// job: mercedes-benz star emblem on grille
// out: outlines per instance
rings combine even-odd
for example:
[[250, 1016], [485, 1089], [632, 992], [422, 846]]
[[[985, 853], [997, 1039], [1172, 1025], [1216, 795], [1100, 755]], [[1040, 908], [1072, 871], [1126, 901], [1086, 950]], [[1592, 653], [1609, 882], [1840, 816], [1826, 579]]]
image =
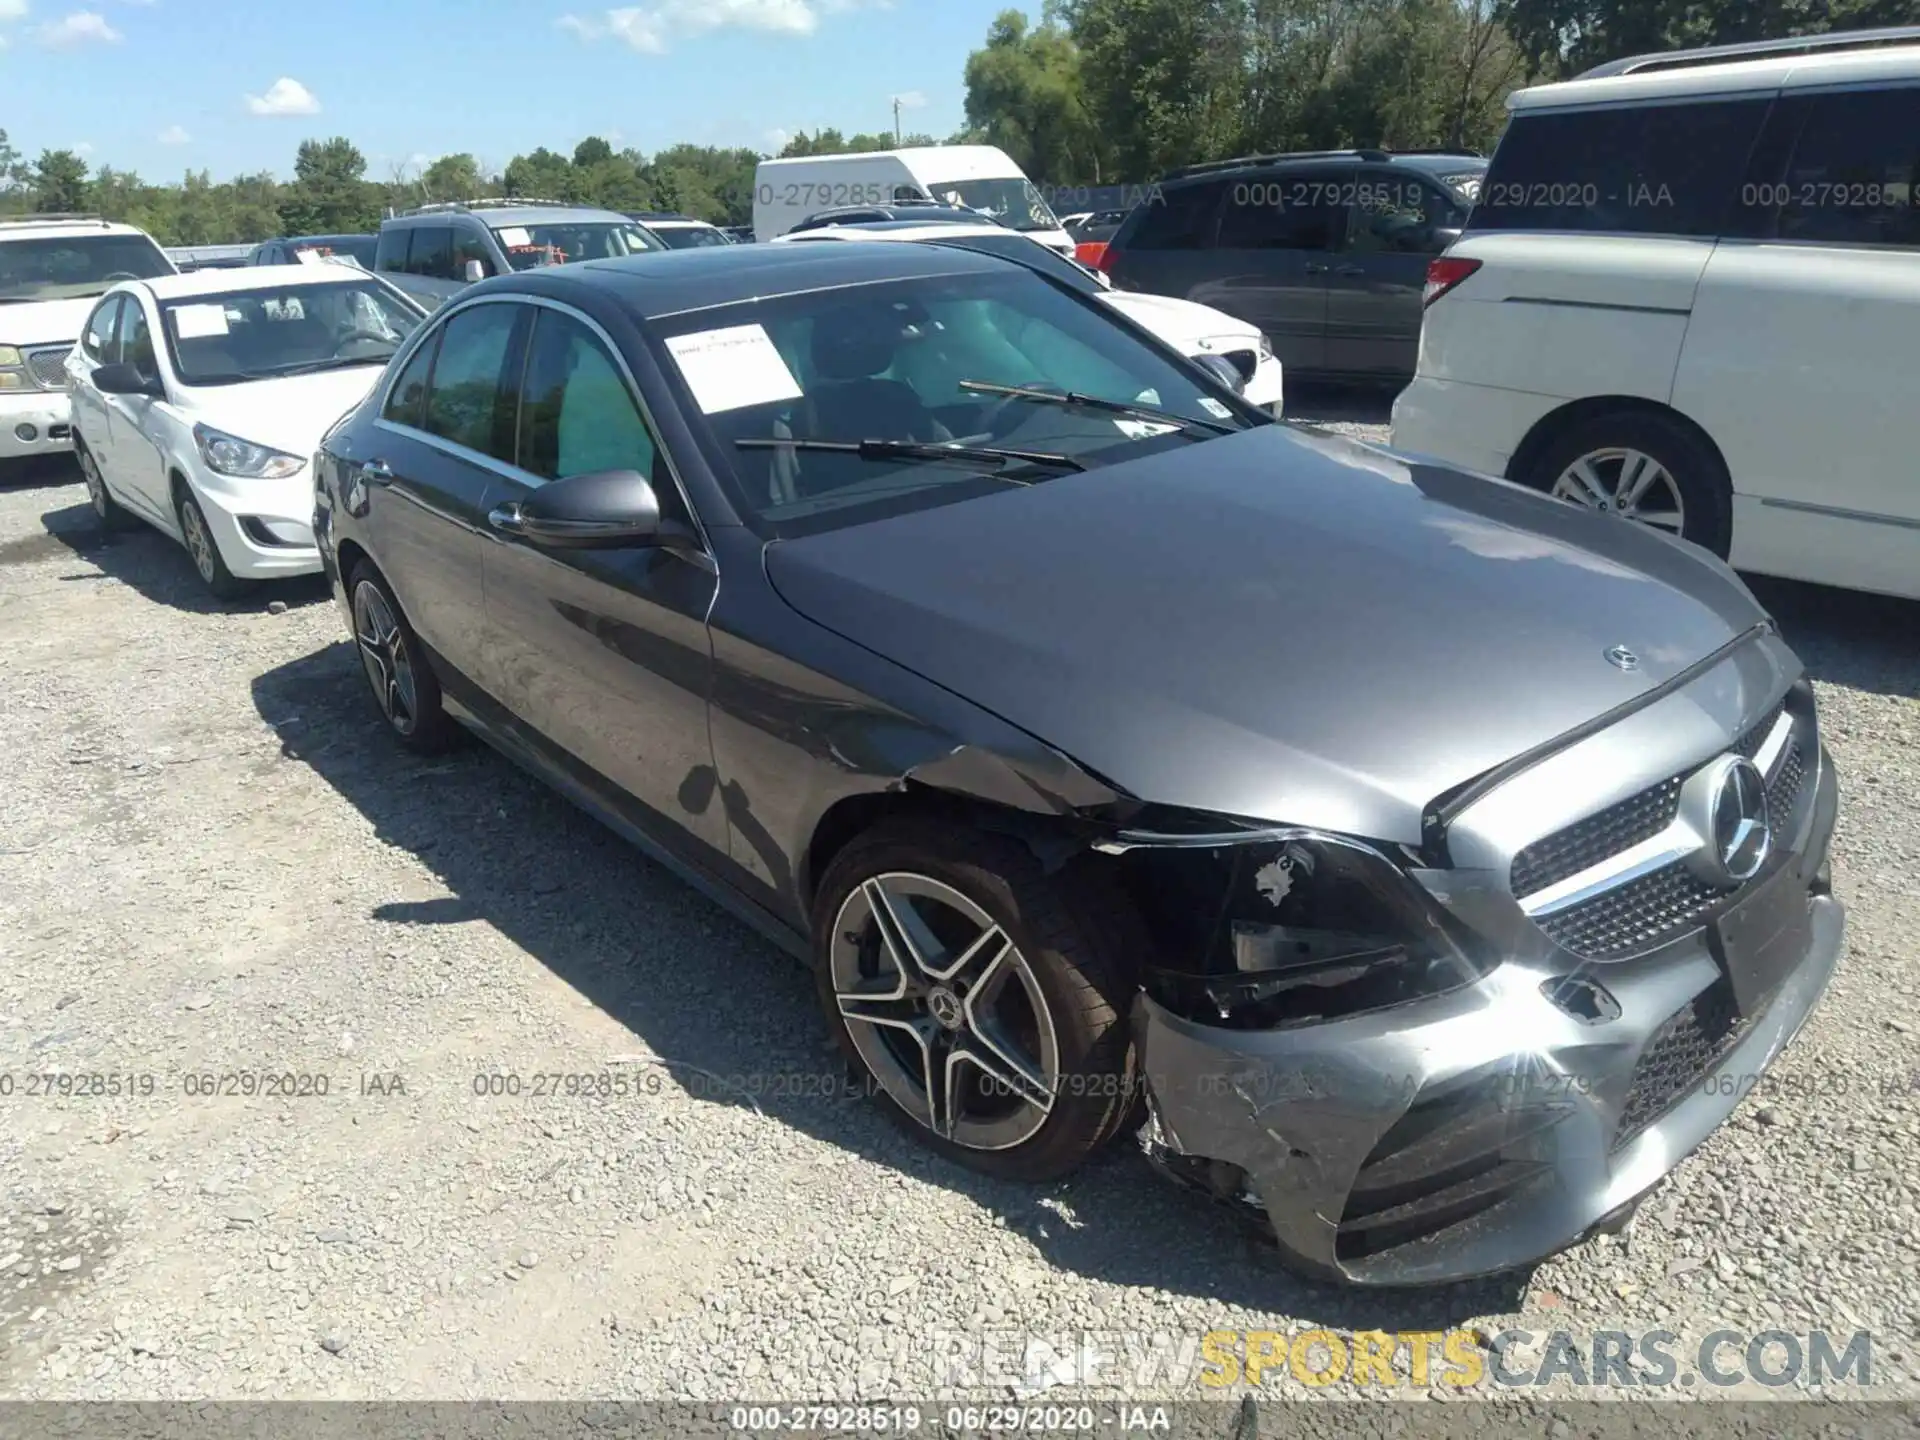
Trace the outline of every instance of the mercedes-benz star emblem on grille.
[[1638, 655], [1625, 645], [1615, 645], [1604, 651], [1604, 658], [1618, 669], [1629, 672], [1638, 669], [1640, 662]]
[[1742, 884], [1759, 872], [1770, 854], [1773, 835], [1765, 780], [1753, 762], [1741, 755], [1724, 755], [1691, 777], [1682, 791], [1681, 812], [1702, 843], [1690, 862], [1698, 874], [1715, 884], [1728, 887]]

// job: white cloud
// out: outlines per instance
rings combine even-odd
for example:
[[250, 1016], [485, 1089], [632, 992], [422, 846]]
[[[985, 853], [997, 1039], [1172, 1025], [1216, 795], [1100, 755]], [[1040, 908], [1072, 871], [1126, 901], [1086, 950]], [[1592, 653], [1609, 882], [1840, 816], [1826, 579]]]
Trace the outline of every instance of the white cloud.
[[312, 115], [320, 112], [321, 106], [316, 96], [297, 80], [283, 76], [276, 80], [262, 96], [249, 95], [245, 97], [248, 108], [255, 115], [268, 116]]
[[903, 109], [912, 109], [924, 107], [928, 102], [924, 93], [916, 90], [896, 94], [890, 97], [890, 103], [896, 103]]
[[791, 133], [784, 128], [776, 127], [765, 132], [764, 138], [769, 148], [776, 152], [784, 148], [792, 137]]
[[593, 17], [570, 13], [560, 17], [556, 24], [585, 40], [618, 39], [640, 53], [663, 54], [674, 40], [695, 38], [719, 29], [736, 29], [802, 36], [813, 34], [822, 16], [863, 8], [889, 8], [892, 0], [654, 0], [653, 4], [609, 9]]
[[167, 145], [180, 145], [190, 143], [191, 137], [188, 132], [181, 126], [176, 124], [166, 128], [156, 137], [159, 143]]
[[72, 13], [58, 20], [41, 25], [35, 33], [40, 43], [50, 47], [63, 48], [92, 43], [117, 43], [123, 38], [122, 34], [111, 26], [104, 17], [95, 12], [83, 11]]
[[93, 153], [95, 147], [89, 141], [81, 141], [69, 147], [74, 154], [84, 157]]
[[28, 5], [27, 0], [0, 0], [0, 22], [7, 22], [21, 20], [28, 12]]

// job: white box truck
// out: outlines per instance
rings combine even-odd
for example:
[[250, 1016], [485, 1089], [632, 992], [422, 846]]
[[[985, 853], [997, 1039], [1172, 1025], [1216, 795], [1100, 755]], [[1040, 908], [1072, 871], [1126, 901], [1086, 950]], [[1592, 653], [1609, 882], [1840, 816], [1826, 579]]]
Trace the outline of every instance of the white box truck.
[[757, 167], [753, 210], [755, 239], [763, 244], [785, 234], [803, 220], [824, 210], [855, 206], [883, 206], [906, 200], [927, 200], [971, 208], [1068, 256], [1075, 246], [1036, 187], [1004, 151], [992, 146], [955, 145], [906, 148], [898, 150], [762, 160]]

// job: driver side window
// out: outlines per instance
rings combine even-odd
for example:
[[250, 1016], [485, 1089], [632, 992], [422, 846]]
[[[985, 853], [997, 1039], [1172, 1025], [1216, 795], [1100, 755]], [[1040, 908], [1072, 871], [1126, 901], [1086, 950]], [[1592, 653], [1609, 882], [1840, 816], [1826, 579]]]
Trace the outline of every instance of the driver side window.
[[82, 351], [91, 359], [100, 364], [115, 363], [119, 358], [117, 331], [120, 307], [125, 303], [124, 297], [115, 295], [105, 300], [93, 311], [82, 337]]
[[118, 329], [118, 354], [122, 362], [133, 366], [144, 377], [155, 378], [158, 374], [151, 333], [143, 305], [137, 299], [123, 296], [123, 307]]

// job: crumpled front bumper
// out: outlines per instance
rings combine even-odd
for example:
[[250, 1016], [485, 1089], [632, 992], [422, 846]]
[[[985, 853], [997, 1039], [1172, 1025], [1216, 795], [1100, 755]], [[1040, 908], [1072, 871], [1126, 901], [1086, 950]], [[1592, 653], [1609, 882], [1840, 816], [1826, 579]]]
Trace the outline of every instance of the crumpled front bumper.
[[[1436, 1284], [1518, 1268], [1579, 1242], [1638, 1201], [1725, 1120], [1808, 1018], [1834, 973], [1843, 942], [1844, 910], [1822, 884], [1838, 794], [1831, 764], [1823, 759], [1809, 844], [1792, 861], [1810, 888], [1811, 944], [1763, 1009], [1742, 1021], [1715, 1010], [1728, 985], [1702, 934], [1633, 960], [1586, 967], [1620, 1004], [1617, 1018], [1582, 1021], [1547, 998], [1541, 983], [1566, 970], [1508, 962], [1474, 985], [1414, 1006], [1286, 1030], [1235, 1030], [1194, 1023], [1141, 995], [1133, 1019], [1152, 1100], [1148, 1152], [1172, 1173], [1269, 1222], [1290, 1264], [1325, 1279], [1372, 1286]], [[1666, 1097], [1648, 1118], [1647, 1093]]]

